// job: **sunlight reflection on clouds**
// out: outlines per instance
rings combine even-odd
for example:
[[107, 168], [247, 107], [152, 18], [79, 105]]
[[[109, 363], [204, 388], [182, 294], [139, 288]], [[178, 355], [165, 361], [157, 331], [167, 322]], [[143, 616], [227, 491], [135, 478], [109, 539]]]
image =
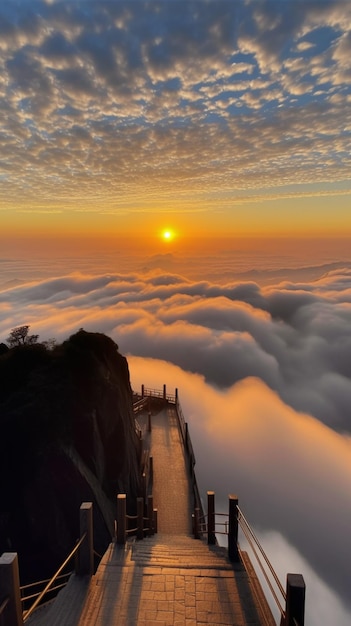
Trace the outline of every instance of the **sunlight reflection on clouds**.
[[[209, 280], [193, 281], [180, 275], [158, 270], [144, 273], [72, 274], [17, 285], [0, 291], [0, 337], [3, 342], [12, 327], [28, 322], [42, 340], [54, 337], [61, 341], [81, 327], [89, 331], [104, 332], [113, 338], [128, 358], [133, 386], [141, 385], [179, 387], [183, 407], [190, 425], [196, 451], [198, 472], [202, 490], [214, 489], [224, 504], [228, 492], [237, 491], [251, 521], [265, 531], [274, 529], [283, 535], [307, 560], [313, 571], [348, 603], [347, 569], [351, 556], [347, 554], [351, 514], [349, 492], [351, 465], [350, 413], [351, 397], [351, 268], [334, 267], [314, 281], [284, 282], [278, 285], [261, 286], [253, 282], [216, 283]], [[343, 610], [336, 597], [332, 605], [342, 617]]]

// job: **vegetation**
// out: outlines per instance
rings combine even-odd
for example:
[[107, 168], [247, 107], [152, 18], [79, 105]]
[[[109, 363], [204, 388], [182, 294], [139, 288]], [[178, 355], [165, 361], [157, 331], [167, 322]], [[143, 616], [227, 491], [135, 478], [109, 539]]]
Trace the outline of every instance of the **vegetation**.
[[18, 346], [27, 345], [32, 345], [38, 342], [39, 335], [29, 335], [29, 325], [24, 325], [12, 329], [7, 339], [7, 342], [10, 348]]

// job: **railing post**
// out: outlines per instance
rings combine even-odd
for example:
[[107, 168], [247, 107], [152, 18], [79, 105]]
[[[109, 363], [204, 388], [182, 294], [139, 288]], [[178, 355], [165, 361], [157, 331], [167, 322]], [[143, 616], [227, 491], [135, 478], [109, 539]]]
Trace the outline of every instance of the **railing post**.
[[78, 575], [88, 575], [92, 576], [94, 572], [94, 560], [93, 537], [93, 506], [91, 502], [82, 502], [80, 509], [80, 536], [81, 538], [86, 531], [87, 535], [79, 550], [79, 558]]
[[178, 388], [175, 388], [175, 403], [177, 406], [178, 402]]
[[147, 494], [147, 487], [146, 474], [147, 473], [143, 472], [142, 477], [142, 492], [144, 497], [146, 498]]
[[157, 535], [158, 529], [158, 509], [156, 508], [154, 508], [153, 513], [153, 525], [154, 533], [156, 533]]
[[145, 388], [143, 383], [141, 386], [141, 395], [142, 399], [144, 398], [144, 394]]
[[207, 492], [208, 514], [208, 544], [213, 546], [216, 542], [215, 531], [215, 494], [212, 490]]
[[144, 500], [142, 497], [138, 497], [137, 500], [137, 539], [143, 539], [144, 535]]
[[152, 495], [148, 495], [147, 500], [147, 515], [149, 522], [149, 530], [148, 534], [151, 536], [154, 532], [153, 523], [153, 497]]
[[[17, 553], [3, 553], [0, 558], [0, 603], [7, 598], [9, 599], [8, 603], [4, 610], [6, 617], [6, 621], [2, 622], [7, 626], [22, 626], [23, 624], [20, 589], [18, 561]], [[0, 622], [2, 623], [1, 618], [0, 616]]]
[[294, 626], [298, 623], [298, 626], [304, 626], [305, 620], [305, 583], [302, 574], [287, 574], [286, 597], [286, 609], [284, 626]]
[[117, 544], [121, 545], [125, 544], [126, 540], [126, 494], [118, 494], [117, 497]]
[[166, 384], [164, 384], [163, 387], [163, 399], [165, 400], [167, 399]]
[[196, 507], [194, 511], [194, 537], [195, 539], [199, 539], [200, 537], [200, 508], [198, 507]]
[[151, 455], [149, 458], [149, 483], [151, 480], [151, 484], [153, 481], [153, 458]]
[[238, 497], [235, 495], [229, 495], [229, 518], [228, 541], [228, 556], [230, 561], [235, 562], [239, 562], [238, 539], [238, 514], [237, 510], [238, 504]]

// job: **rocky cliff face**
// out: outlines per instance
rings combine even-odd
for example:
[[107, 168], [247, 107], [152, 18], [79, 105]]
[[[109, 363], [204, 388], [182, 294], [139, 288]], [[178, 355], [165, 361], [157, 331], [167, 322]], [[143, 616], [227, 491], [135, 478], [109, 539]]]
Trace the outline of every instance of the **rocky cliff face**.
[[79, 508], [82, 501], [94, 501], [95, 550], [102, 553], [110, 541], [114, 523], [116, 493], [126, 492], [130, 503], [134, 503], [140, 487], [139, 448], [140, 442], [135, 432], [132, 399], [127, 362], [111, 339], [99, 333], [88, 333], [82, 330], [61, 345], [49, 350], [40, 344], [11, 349], [0, 355], [0, 551], [16, 551], [19, 555], [21, 580], [32, 580], [51, 574], [56, 566], [67, 556], [79, 534]]

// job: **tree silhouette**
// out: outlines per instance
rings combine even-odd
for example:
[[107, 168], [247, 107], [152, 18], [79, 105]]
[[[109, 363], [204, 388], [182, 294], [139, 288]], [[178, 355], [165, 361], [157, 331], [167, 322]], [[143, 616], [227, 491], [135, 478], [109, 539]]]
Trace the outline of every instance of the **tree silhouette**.
[[6, 341], [10, 348], [18, 346], [27, 345], [31, 345], [37, 343], [39, 335], [29, 335], [29, 325], [22, 325], [24, 326], [17, 327], [12, 329]]

